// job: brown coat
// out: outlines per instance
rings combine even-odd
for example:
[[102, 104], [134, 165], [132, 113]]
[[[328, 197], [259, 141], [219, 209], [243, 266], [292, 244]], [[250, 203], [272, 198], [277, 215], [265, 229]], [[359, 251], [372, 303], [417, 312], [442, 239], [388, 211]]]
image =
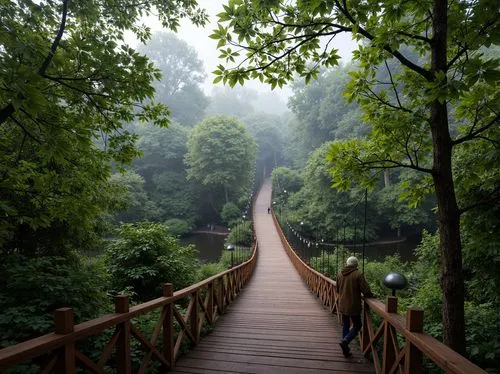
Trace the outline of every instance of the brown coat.
[[346, 315], [352, 316], [361, 314], [361, 294], [368, 297], [372, 296], [369, 286], [366, 281], [363, 274], [357, 269], [357, 266], [347, 266], [338, 274], [336, 287], [339, 294], [339, 312]]

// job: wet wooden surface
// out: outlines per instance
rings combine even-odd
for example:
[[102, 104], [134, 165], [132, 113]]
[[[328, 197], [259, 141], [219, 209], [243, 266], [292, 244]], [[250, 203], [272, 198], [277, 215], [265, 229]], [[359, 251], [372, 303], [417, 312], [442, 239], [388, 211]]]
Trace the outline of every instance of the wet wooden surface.
[[338, 344], [341, 332], [335, 316], [331, 315], [310, 292], [293, 267], [283, 248], [267, 208], [270, 204], [271, 190], [270, 185], [265, 185], [257, 198], [254, 213], [254, 223], [259, 245], [259, 256], [254, 275], [246, 287], [218, 321], [214, 330], [202, 339], [201, 343], [178, 361], [172, 373], [261, 373], [265, 374], [284, 373], [373, 373], [374, 369], [362, 356], [356, 343], [351, 343], [353, 355], [350, 359], [344, 358]]

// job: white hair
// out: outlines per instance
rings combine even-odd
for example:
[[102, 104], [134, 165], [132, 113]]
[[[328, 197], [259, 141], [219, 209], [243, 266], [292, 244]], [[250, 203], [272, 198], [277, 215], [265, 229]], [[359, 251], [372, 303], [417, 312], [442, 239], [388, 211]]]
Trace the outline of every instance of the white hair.
[[347, 266], [357, 266], [358, 264], [358, 259], [356, 257], [352, 256], [348, 258], [346, 262]]

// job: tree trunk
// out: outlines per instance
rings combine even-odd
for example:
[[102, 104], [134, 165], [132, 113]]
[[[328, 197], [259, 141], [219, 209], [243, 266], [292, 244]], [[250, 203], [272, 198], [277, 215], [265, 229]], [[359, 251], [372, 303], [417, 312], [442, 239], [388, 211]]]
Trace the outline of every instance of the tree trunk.
[[[462, 260], [460, 230], [460, 215], [455, 193], [452, 171], [452, 142], [449, 130], [447, 107], [446, 102], [441, 102], [436, 99], [431, 103], [431, 124], [433, 147], [433, 177], [438, 209], [438, 223], [440, 238], [441, 268], [441, 285], [443, 293], [443, 314], [444, 342], [460, 354], [465, 354], [464, 286], [462, 270]], [[434, 0], [434, 10], [433, 25], [434, 33], [432, 51], [432, 70], [434, 74], [441, 72], [446, 73], [447, 56], [446, 52], [447, 44], [447, 0]]]
[[228, 189], [225, 185], [224, 187], [225, 201], [227, 203], [229, 202], [229, 198]]
[[385, 170], [384, 171], [384, 186], [386, 187], [390, 185], [391, 184], [390, 179], [390, 173], [388, 169], [387, 169]]

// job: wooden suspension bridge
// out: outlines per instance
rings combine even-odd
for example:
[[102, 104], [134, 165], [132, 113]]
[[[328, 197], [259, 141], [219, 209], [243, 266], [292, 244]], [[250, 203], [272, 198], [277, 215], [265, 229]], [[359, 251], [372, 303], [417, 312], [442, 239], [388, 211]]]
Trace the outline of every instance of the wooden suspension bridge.
[[[172, 284], [164, 284], [162, 297], [131, 307], [126, 296], [115, 296], [115, 313], [75, 325], [73, 321], [73, 311], [69, 308], [58, 309], [54, 315], [55, 329], [52, 333], [0, 350], [0, 371], [28, 362], [38, 365], [40, 373], [106, 373], [110, 370], [121, 374], [158, 372], [187, 373], [384, 373], [424, 373], [423, 358], [427, 358], [447, 373], [466, 374], [485, 373], [481, 369], [440, 342], [423, 333], [423, 310], [409, 308], [405, 319], [397, 314], [397, 298], [388, 296], [386, 303], [373, 299], [366, 299], [359, 348], [353, 348], [353, 357], [345, 359], [338, 344], [340, 337], [339, 319], [336, 313], [337, 297], [334, 281], [311, 268], [296, 255], [284, 236], [274, 216], [267, 211], [271, 197], [271, 184], [264, 184], [253, 206], [255, 240], [251, 256], [243, 264], [174, 293]], [[91, 360], [80, 347], [81, 342], [111, 329], [112, 333], [98, 360]], [[154, 311], [160, 311], [154, 331], [144, 334], [134, 324], [134, 318]], [[132, 365], [131, 340], [137, 341], [143, 348], [144, 354], [140, 365]], [[194, 347], [187, 354], [181, 355], [181, 345], [187, 341]], [[214, 330], [200, 340], [202, 328], [207, 325], [215, 326]], [[178, 303], [188, 306], [183, 313]], [[374, 314], [378, 316], [379, 324], [373, 321]]]

